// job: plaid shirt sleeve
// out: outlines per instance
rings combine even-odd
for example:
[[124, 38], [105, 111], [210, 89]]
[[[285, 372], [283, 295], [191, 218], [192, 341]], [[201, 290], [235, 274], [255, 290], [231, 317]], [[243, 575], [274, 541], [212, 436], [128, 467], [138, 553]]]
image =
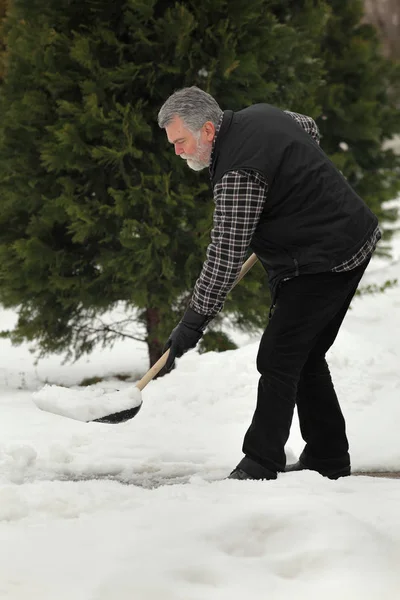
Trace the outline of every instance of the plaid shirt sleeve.
[[201, 314], [214, 316], [222, 309], [226, 296], [232, 288], [238, 276], [246, 254], [247, 250], [265, 204], [268, 186], [262, 175], [258, 172], [245, 170], [247, 171], [232, 171], [225, 174], [222, 179], [214, 188], [214, 195], [215, 207], [213, 228], [211, 234], [211, 242], [207, 250], [207, 258], [195, 286], [190, 305], [192, 309]]

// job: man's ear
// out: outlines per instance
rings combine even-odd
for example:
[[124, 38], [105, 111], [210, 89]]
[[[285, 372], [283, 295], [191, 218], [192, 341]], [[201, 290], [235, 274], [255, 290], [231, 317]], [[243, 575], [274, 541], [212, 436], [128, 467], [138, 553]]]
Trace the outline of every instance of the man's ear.
[[214, 124], [210, 121], [207, 121], [203, 126], [206, 136], [207, 141], [212, 142], [215, 136], [215, 128]]

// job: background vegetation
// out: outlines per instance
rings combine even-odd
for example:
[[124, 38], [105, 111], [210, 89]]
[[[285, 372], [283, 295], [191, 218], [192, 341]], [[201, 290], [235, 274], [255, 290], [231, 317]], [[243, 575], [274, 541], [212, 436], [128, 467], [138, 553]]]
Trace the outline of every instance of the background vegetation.
[[[184, 310], [203, 262], [212, 222], [213, 203], [207, 173], [193, 174], [174, 154], [155, 120], [163, 101], [177, 88], [195, 84], [213, 94], [223, 108], [239, 109], [256, 102], [267, 102], [315, 117], [322, 132], [322, 146], [383, 222], [396, 216], [383, 204], [400, 190], [400, 157], [382, 149], [382, 143], [400, 130], [400, 116], [389, 93], [399, 84], [399, 67], [381, 55], [375, 30], [362, 22], [362, 2], [291, 0], [191, 0], [183, 2], [140, 0], [11, 0], [1, 28], [0, 120], [0, 303], [18, 309], [19, 321], [12, 331], [2, 332], [15, 342], [34, 339], [40, 352], [66, 352], [77, 357], [99, 343], [108, 344], [121, 335], [131, 335], [147, 341], [151, 363], [159, 357], [166, 338]], [[247, 329], [266, 326], [269, 298], [264, 272], [257, 265], [227, 299], [224, 312], [204, 340], [203, 349], [231, 347], [231, 342], [221, 330], [221, 318]], [[134, 331], [128, 322], [102, 324], [101, 317], [116, 306], [136, 309]], [[7, 9], [2, 0], [0, 14]]]

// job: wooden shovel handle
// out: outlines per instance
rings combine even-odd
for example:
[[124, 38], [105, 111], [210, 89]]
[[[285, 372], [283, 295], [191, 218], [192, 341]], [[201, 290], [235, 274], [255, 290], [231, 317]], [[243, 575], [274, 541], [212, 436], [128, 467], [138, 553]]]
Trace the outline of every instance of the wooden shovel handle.
[[[135, 386], [141, 391], [145, 388], [148, 383], [158, 374], [165, 365], [167, 361], [169, 354], [170, 350], [168, 349], [161, 357], [149, 370], [143, 377]], [[236, 286], [239, 282], [253, 266], [257, 261], [257, 256], [253, 253], [244, 263], [238, 276], [232, 288]]]
[[240, 272], [232, 288], [232, 290], [254, 265], [257, 261], [258, 260], [256, 254], [253, 253], [243, 264]]

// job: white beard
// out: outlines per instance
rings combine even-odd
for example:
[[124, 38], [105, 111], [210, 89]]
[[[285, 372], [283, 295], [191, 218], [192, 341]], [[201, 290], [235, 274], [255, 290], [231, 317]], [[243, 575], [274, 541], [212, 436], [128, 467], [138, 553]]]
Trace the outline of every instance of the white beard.
[[199, 171], [209, 167], [210, 159], [210, 151], [208, 146], [202, 144], [198, 138], [196, 152], [194, 156], [188, 156], [185, 154], [180, 155], [182, 159], [186, 160], [187, 164], [191, 169], [195, 171]]
[[196, 159], [192, 158], [190, 159], [185, 159], [189, 168], [190, 168], [195, 171], [200, 171], [208, 167], [208, 163], [206, 164], [203, 163]]

